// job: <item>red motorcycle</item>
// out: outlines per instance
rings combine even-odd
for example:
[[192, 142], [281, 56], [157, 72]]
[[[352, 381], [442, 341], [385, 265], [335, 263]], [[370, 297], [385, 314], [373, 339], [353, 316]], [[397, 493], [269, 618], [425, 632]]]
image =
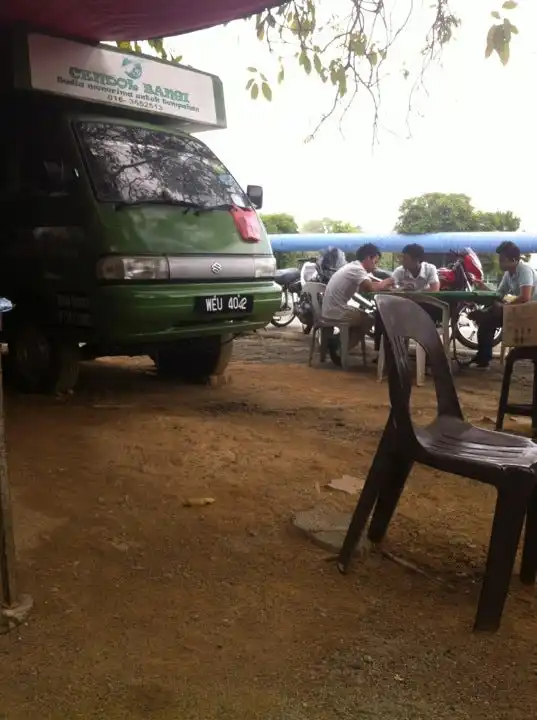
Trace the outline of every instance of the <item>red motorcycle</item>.
[[[477, 283], [484, 281], [484, 271], [480, 260], [472, 248], [468, 247], [457, 251], [450, 251], [455, 257], [454, 261], [446, 267], [439, 268], [438, 272], [440, 283], [440, 290], [463, 291], [471, 291], [475, 289]], [[459, 312], [455, 332], [456, 340], [466, 347], [473, 350], [477, 350], [477, 324], [468, 316], [474, 311], [482, 307], [472, 302], [462, 302], [458, 308]], [[494, 338], [494, 345], [501, 343], [502, 331], [499, 327]]]

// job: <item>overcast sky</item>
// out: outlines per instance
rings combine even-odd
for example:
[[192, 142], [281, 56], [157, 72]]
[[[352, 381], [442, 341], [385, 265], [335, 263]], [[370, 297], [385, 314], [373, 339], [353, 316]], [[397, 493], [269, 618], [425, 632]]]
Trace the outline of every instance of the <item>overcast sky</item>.
[[[430, 191], [468, 193], [480, 210], [510, 209], [522, 218], [522, 230], [537, 231], [537, 205], [535, 201], [537, 150], [535, 135], [537, 56], [532, 29], [537, 27], [537, 1], [520, 0], [520, 7], [509, 15], [522, 33], [514, 39], [510, 64], [504, 69], [496, 58], [484, 60], [484, 44], [492, 10], [501, 7], [501, 0], [454, 0], [464, 21], [453, 44], [445, 51], [443, 66], [430, 71], [427, 80], [428, 96], [423, 95], [411, 119], [411, 138], [406, 129], [408, 85], [397, 70], [404, 58], [411, 67], [424, 40], [425, 12], [418, 16], [405, 34], [393, 60], [394, 71], [383, 87], [383, 125], [376, 148], [371, 147], [372, 107], [364, 96], [347, 116], [342, 137], [337, 120], [328, 124], [311, 144], [303, 141], [331, 100], [320, 82], [294, 70], [292, 61], [284, 84], [275, 88], [274, 102], [252, 101], [245, 89], [249, 64], [263, 69], [269, 77], [276, 77], [277, 65], [263, 45], [257, 41], [252, 27], [243, 21], [171, 40], [170, 46], [183, 55], [183, 62], [219, 75], [223, 79], [229, 129], [206, 133], [202, 136], [244, 186], [250, 182], [265, 186], [265, 212], [291, 212], [300, 221], [325, 216], [356, 222], [369, 232], [392, 230], [402, 199]], [[409, 0], [393, 0], [392, 4], [400, 11]], [[333, 0], [334, 8], [343, 0]]]

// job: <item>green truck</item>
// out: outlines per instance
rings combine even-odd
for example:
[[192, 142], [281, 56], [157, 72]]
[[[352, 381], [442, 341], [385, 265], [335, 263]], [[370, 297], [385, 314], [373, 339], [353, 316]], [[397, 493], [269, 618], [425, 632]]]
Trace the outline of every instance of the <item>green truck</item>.
[[112, 355], [150, 355], [160, 373], [189, 381], [202, 381], [223, 371], [231, 356], [233, 337], [265, 326], [279, 306], [281, 294], [274, 282], [275, 262], [269, 240], [255, 210], [262, 206], [262, 188], [250, 185], [245, 193], [227, 169], [194, 132], [227, 127], [221, 80], [212, 75], [143, 55], [130, 54], [104, 44], [92, 45], [36, 33], [8, 33], [0, 34], [3, 57], [0, 72], [0, 182], [1, 186], [0, 293], [16, 305], [5, 318], [1, 341], [8, 344], [9, 371], [20, 390], [35, 392], [70, 391], [77, 381], [80, 360]]

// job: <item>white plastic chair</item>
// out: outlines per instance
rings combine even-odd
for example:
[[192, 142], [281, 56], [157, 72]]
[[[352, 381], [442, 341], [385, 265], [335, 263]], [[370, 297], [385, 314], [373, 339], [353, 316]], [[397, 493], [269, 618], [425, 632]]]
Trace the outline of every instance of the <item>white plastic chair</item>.
[[[430, 305], [438, 308], [442, 310], [442, 325], [441, 332], [444, 349], [448, 358], [450, 354], [450, 308], [448, 304], [435, 297], [425, 294], [418, 294], [412, 293], [405, 296], [422, 305]], [[416, 386], [423, 386], [425, 383], [426, 369], [426, 354], [422, 346], [416, 343]], [[382, 336], [380, 344], [377, 371], [377, 378], [378, 382], [382, 382], [384, 373], [385, 358], [384, 347], [384, 339]]]
[[[349, 366], [349, 345], [350, 327], [355, 327], [348, 323], [328, 318], [323, 318], [322, 313], [322, 298], [326, 289], [326, 284], [315, 282], [308, 282], [303, 287], [303, 292], [308, 294], [310, 300], [314, 318], [314, 324], [311, 333], [311, 338], [309, 360], [309, 365], [312, 366], [317, 340], [317, 335], [320, 331], [320, 337], [319, 350], [321, 363], [325, 361], [326, 357], [329, 339], [332, 337], [334, 328], [338, 328], [340, 333], [341, 353], [341, 364], [343, 369], [347, 370]], [[364, 330], [364, 335], [361, 340], [362, 357], [364, 365], [366, 365], [365, 327]]]

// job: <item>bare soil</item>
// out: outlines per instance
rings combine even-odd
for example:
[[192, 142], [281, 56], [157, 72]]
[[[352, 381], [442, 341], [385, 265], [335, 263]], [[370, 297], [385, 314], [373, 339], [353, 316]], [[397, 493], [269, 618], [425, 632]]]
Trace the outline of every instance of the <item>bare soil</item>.
[[[469, 481], [424, 469], [416, 469], [390, 531], [386, 547], [425, 572], [414, 573], [376, 554], [356, 561], [348, 577], [340, 577], [325, 553], [294, 531], [289, 521], [293, 512], [316, 505], [325, 483], [344, 474], [364, 477], [388, 413], [387, 385], [376, 384], [374, 366], [345, 373], [330, 367], [308, 369], [306, 340], [297, 335], [292, 341], [261, 335], [238, 342], [231, 383], [219, 389], [176, 385], [156, 380], [149, 360], [114, 359], [86, 366], [78, 393], [68, 400], [34, 397], [7, 397], [8, 437], [22, 591], [32, 593], [36, 606], [26, 625], [0, 638], [0, 717], [12, 720], [100, 719], [211, 720], [513, 720], [533, 718], [537, 684], [537, 597], [514, 578], [500, 633], [490, 636], [471, 634], [493, 507], [493, 493]], [[456, 379], [465, 411], [470, 420], [490, 427], [496, 411], [500, 376], [498, 370], [485, 376], [467, 372]], [[414, 411], [421, 422], [435, 415], [431, 381], [414, 393]], [[350, 511], [355, 499], [335, 493], [326, 502]], [[213, 505], [184, 507], [190, 498], [214, 498]], [[529, 374], [517, 379], [517, 392], [529, 393]], [[526, 421], [509, 421], [513, 430], [526, 431]]]

